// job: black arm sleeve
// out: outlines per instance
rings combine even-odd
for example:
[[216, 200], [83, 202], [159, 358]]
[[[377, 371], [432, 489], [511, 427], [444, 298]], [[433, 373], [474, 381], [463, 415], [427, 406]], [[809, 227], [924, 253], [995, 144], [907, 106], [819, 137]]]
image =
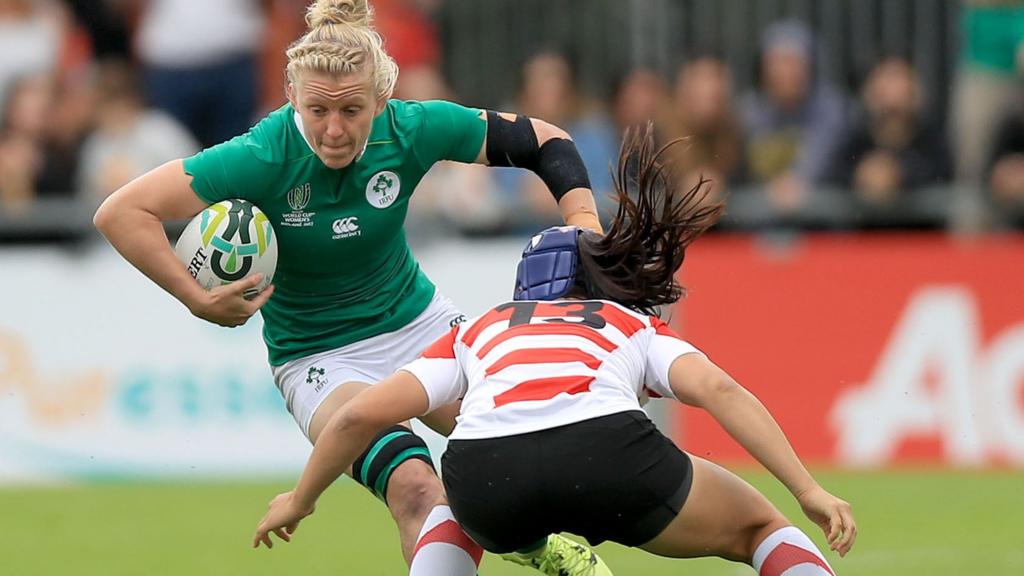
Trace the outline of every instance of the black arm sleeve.
[[515, 119], [511, 121], [505, 119], [495, 112], [487, 111], [487, 135], [486, 142], [488, 163], [492, 166], [503, 167], [518, 167], [528, 169], [536, 173], [545, 183], [557, 201], [569, 191], [576, 188], [591, 188], [588, 174], [574, 143], [570, 140], [561, 138], [552, 138], [539, 147], [536, 133], [529, 118], [517, 115]]

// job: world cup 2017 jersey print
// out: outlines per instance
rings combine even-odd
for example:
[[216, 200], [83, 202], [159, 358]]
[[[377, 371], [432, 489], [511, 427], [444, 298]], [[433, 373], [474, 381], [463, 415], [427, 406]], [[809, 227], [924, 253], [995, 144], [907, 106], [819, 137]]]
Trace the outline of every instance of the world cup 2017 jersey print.
[[473, 162], [483, 145], [486, 124], [477, 110], [442, 101], [410, 102], [392, 100], [374, 120], [364, 153], [345, 169], [326, 168], [304, 138], [300, 116], [287, 104], [256, 124], [249, 132], [184, 160], [185, 171], [193, 177], [192, 186], [198, 197], [210, 203], [237, 197], [253, 202], [269, 217], [278, 241], [279, 255], [274, 296], [263, 306], [264, 334], [272, 366], [402, 328], [424, 310], [436, 290], [413, 258], [402, 228], [412, 192], [428, 169], [439, 160]]
[[640, 314], [612, 302], [567, 300], [554, 302], [518, 301], [504, 303], [453, 329], [425, 350], [420, 358], [402, 368], [416, 376], [427, 392], [431, 411], [462, 398], [461, 413], [450, 439], [495, 438], [537, 431], [640, 408], [639, 397], [646, 392], [656, 396], [674, 397], [667, 377], [672, 362], [681, 355], [701, 352], [680, 338], [660, 319]]

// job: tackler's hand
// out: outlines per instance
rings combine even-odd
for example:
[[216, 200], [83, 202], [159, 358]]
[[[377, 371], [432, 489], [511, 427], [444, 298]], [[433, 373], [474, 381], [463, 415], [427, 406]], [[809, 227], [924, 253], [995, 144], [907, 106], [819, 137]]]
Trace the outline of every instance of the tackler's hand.
[[273, 547], [273, 542], [270, 536], [271, 531], [282, 540], [289, 543], [301, 520], [313, 513], [316, 508], [302, 508], [298, 506], [294, 498], [294, 492], [288, 492], [277, 495], [270, 503], [268, 511], [258, 525], [253, 541], [253, 547], [257, 549], [262, 542], [268, 549]]
[[818, 485], [800, 494], [797, 498], [805, 514], [821, 528], [826, 535], [830, 548], [843, 556], [853, 547], [857, 534], [857, 529], [850, 504], [843, 500], [831, 494]]

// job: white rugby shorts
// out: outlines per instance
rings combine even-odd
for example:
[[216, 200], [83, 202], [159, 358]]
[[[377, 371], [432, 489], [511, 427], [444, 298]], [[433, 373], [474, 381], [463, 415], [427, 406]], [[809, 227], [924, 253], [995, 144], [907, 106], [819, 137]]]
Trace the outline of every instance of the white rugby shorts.
[[271, 368], [275, 383], [285, 400], [288, 409], [305, 435], [309, 438], [309, 426], [316, 411], [331, 392], [344, 383], [354, 381], [375, 384], [417, 357], [423, 350], [465, 318], [448, 299], [436, 291], [426, 309], [408, 324], [398, 330], [371, 337], [345, 346], [299, 358]]

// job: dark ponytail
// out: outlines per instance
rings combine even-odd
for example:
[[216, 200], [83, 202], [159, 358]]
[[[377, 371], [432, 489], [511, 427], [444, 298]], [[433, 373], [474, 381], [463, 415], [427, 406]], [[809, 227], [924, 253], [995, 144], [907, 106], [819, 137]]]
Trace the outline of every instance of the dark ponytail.
[[657, 306], [674, 302], [686, 293], [674, 276], [684, 260], [686, 248], [702, 233], [717, 222], [724, 210], [724, 203], [709, 201], [710, 181], [702, 177], [696, 185], [685, 191], [681, 190], [681, 180], [665, 162], [666, 151], [684, 141], [675, 140], [655, 151], [652, 123], [628, 130], [621, 147], [614, 184], [619, 208], [605, 235], [585, 231], [578, 240], [580, 270], [577, 276], [577, 289], [589, 298], [610, 300], [646, 314], [654, 314]]

